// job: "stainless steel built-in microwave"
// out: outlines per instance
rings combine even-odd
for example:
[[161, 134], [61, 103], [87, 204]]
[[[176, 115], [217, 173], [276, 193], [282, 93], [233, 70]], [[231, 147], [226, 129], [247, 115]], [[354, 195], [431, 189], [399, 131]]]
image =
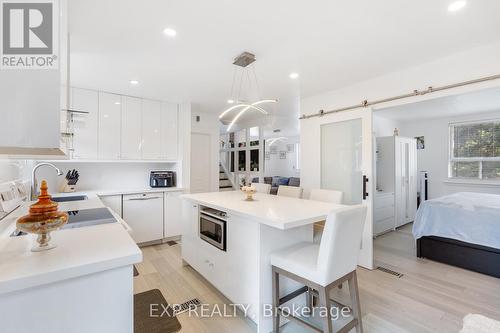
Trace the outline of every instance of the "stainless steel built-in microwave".
[[207, 242], [217, 248], [223, 251], [226, 251], [226, 221], [204, 213], [205, 212], [201, 211], [199, 221], [199, 235], [201, 239]]

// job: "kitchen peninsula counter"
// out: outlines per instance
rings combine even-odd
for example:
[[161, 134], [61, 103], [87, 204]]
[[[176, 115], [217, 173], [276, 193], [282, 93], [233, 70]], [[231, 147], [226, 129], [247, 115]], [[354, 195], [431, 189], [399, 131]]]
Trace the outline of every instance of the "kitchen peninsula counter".
[[[272, 318], [266, 315], [266, 309], [271, 303], [272, 299], [270, 254], [274, 252], [300, 243], [313, 241], [313, 223], [325, 220], [329, 213], [346, 206], [309, 200], [255, 193], [255, 201], [244, 201], [245, 194], [239, 191], [227, 191], [184, 195], [183, 209], [184, 229], [182, 236], [182, 257], [185, 264], [190, 265], [233, 303], [250, 307], [247, 316], [256, 324], [258, 333], [268, 333], [272, 331]], [[226, 229], [226, 250], [221, 250], [200, 237], [200, 214], [206, 211], [210, 213], [214, 209], [223, 212], [220, 216]], [[303, 286], [289, 280], [281, 282], [282, 292], [286, 294]], [[292, 302], [305, 303], [305, 297], [301, 296]]]

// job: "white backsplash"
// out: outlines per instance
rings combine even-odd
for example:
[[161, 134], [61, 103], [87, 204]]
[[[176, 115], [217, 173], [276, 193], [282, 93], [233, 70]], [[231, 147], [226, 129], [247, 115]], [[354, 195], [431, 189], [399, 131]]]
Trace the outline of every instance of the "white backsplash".
[[[47, 180], [50, 192], [54, 193], [59, 191], [59, 188], [68, 170], [76, 169], [79, 173], [79, 180], [76, 186], [76, 191], [113, 190], [131, 190], [148, 188], [150, 171], [155, 170], [168, 170], [177, 171], [178, 164], [174, 163], [140, 162], [58, 162], [54, 163], [65, 175], [57, 177], [55, 170], [49, 167], [42, 167], [38, 170], [37, 175], [38, 183], [42, 180]], [[181, 178], [177, 173], [177, 177], [178, 187]]]
[[33, 161], [27, 160], [0, 160], [0, 183], [2, 183], [17, 180], [30, 180], [31, 171], [33, 166]]

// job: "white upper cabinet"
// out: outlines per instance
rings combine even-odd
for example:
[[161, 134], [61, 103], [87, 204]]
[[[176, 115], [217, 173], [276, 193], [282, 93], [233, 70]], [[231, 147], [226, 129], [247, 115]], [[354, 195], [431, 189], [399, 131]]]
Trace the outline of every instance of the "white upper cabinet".
[[169, 160], [176, 160], [178, 157], [178, 105], [174, 103], [163, 102], [162, 105], [161, 123], [162, 127], [161, 132], [162, 136], [161, 139], [161, 153], [162, 159]]
[[120, 159], [121, 133], [121, 96], [119, 95], [100, 92], [99, 95], [99, 120], [98, 143], [98, 155], [99, 159]]
[[72, 118], [73, 130], [73, 152], [72, 157], [76, 159], [97, 159], [98, 141], [98, 93], [94, 91], [76, 88], [72, 88], [70, 94], [70, 103], [71, 109], [78, 112], [68, 112], [67, 116]]
[[161, 101], [143, 100], [142, 129], [142, 158], [148, 160], [157, 160], [162, 159], [161, 148], [162, 135], [161, 116], [162, 111], [161, 108]]
[[124, 96], [122, 98], [122, 109], [121, 132], [121, 159], [141, 159], [142, 133], [142, 99]]
[[70, 88], [70, 98], [69, 109], [78, 112], [61, 112], [61, 132], [73, 133], [72, 141], [65, 142], [65, 148], [71, 151], [70, 158], [74, 159], [101, 160], [177, 160], [179, 147], [178, 110], [178, 105], [174, 103], [164, 102], [77, 88]]

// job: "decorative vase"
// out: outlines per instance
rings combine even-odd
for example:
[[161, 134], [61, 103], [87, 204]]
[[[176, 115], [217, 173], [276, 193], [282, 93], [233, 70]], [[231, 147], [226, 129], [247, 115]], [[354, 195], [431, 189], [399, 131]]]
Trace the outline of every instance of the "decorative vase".
[[253, 194], [256, 193], [256, 189], [254, 187], [248, 186], [243, 186], [241, 190], [242, 190], [242, 192], [246, 194], [245, 202], [246, 201], [253, 201]]
[[19, 218], [16, 223], [17, 229], [24, 232], [38, 235], [37, 241], [38, 245], [35, 245], [31, 250], [34, 252], [45, 251], [57, 247], [52, 243], [50, 243], [51, 238], [50, 233], [66, 224], [68, 220], [68, 214], [65, 212], [58, 211], [58, 204], [52, 201], [51, 197], [48, 193], [48, 187], [46, 181], [43, 180], [40, 187], [41, 193], [38, 198], [38, 201], [30, 206], [29, 214]]

